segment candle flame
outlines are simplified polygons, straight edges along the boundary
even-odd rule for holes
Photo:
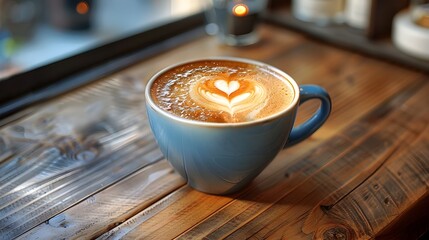
[[[76,12],[82,15],[86,14],[89,10],[89,4],[86,2],[84,1],[79,2],[76,6]]]
[[[232,11],[235,16],[240,16],[238,17],[246,16],[248,13],[249,9],[247,5],[243,4],[238,4],[233,7]]]

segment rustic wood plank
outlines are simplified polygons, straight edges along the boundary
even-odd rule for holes
[[[426,104],[424,100],[428,93],[428,87],[426,83],[426,88],[422,91],[420,91],[420,97],[414,97],[402,104],[407,98],[412,96],[412,94],[404,94],[401,96],[395,98],[381,106],[370,114],[361,119],[367,124],[358,123],[350,128],[350,131],[344,133],[343,136],[354,137],[366,132],[362,127],[366,128],[371,127],[378,119],[382,118],[386,115],[390,114],[389,119],[399,125],[406,126],[409,131],[415,133],[416,135],[421,133],[421,132],[429,122]],[[305,219],[301,218],[297,218],[297,220],[293,221],[288,225],[285,226],[272,235],[275,240],[281,236],[293,237],[297,238],[302,237],[301,229],[295,229],[292,225],[297,223],[300,227]],[[405,119],[413,124],[407,125],[403,124]],[[341,228],[332,228],[335,230],[341,230]],[[407,146],[406,140],[403,145]],[[320,159],[313,159],[314,161],[318,161]],[[323,151],[320,155],[324,156]],[[334,148],[338,150],[338,147]],[[392,110],[394,110],[392,114]],[[313,216],[313,218],[317,216]]]
[[[420,75],[414,75],[417,84],[404,90],[399,87],[392,88],[393,94],[373,101],[378,102],[384,100],[383,106],[374,106],[371,113],[365,116],[358,122],[313,151],[311,155],[300,159],[291,166],[283,162],[280,169],[263,174],[264,178],[251,185],[248,189],[231,201],[216,201],[217,197],[211,196],[204,200],[211,210],[199,211],[197,216],[193,216],[193,212],[186,212],[184,205],[200,205],[199,198],[190,201],[188,197],[178,193],[168,196],[174,199],[171,205],[163,207],[155,213],[143,213],[130,220],[101,238],[116,239],[120,237],[131,239],[141,237],[152,239],[162,236],[172,237],[177,236],[186,239],[202,238],[215,239],[227,237],[234,239],[242,239],[250,237],[263,238],[277,234],[278,229],[292,229],[296,233],[286,230],[288,236],[305,238],[305,234],[297,227],[302,225],[306,215],[310,210],[337,189],[344,185],[348,190],[353,189],[377,170],[385,163],[395,149],[399,149],[400,144],[415,135],[415,130],[410,131],[399,123],[395,116],[403,114],[397,113],[404,100],[413,96],[416,91],[428,84],[419,80]],[[168,219],[176,223],[185,223],[180,229],[169,224],[165,225],[162,219]],[[417,101],[408,105],[415,111],[424,109],[420,103],[414,107]],[[417,122],[426,121],[417,115]],[[181,231],[191,226],[189,230],[182,235]],[[287,155],[286,151],[278,158]],[[334,195],[341,199],[342,194]],[[422,93],[417,98],[421,101]],[[375,96],[373,91],[369,96]]]
[[[348,171],[351,177],[347,178],[340,176],[333,181],[326,181],[335,173],[344,169],[334,167],[337,162],[332,162],[332,164],[328,164],[324,169],[329,168],[337,170],[335,171],[319,172],[309,179],[301,178],[304,182],[285,196],[279,200],[271,207],[262,213],[256,216],[242,227],[231,234],[227,236],[232,239],[239,239],[251,237],[260,238],[265,238],[280,232],[283,236],[286,227],[289,232],[293,225],[295,228],[300,225],[293,222],[299,219],[304,220],[303,217],[312,206],[316,206],[321,199],[322,196],[329,196],[331,192],[335,190],[338,185],[335,185],[335,182],[344,181],[351,181],[357,174],[358,176],[362,173],[357,169],[353,171]],[[363,156],[360,154],[356,154],[351,160],[353,159],[352,163]],[[217,232],[222,232],[222,229],[218,229]],[[342,158],[337,161],[345,160]],[[373,159],[369,159],[371,160],[380,161]],[[290,236],[288,233],[286,236]]]
[[[117,76],[128,76],[132,78],[147,81],[153,74],[169,65],[197,58],[216,56],[231,56],[249,58],[266,62],[287,72],[300,84],[307,84],[311,83],[318,84],[324,87],[332,94],[334,103],[333,113],[326,125],[320,131],[319,137],[329,138],[335,131],[330,131],[329,123],[338,128],[346,126],[374,108],[377,102],[382,102],[399,90],[414,82],[418,78],[424,76],[419,73],[401,68],[395,65],[370,58],[325,44],[312,41],[300,35],[284,29],[264,24],[261,32],[263,41],[259,44],[242,48],[237,48],[221,45],[212,37],[207,37],[193,41],[183,46],[131,67],[125,71],[119,72]],[[313,112],[315,105],[310,103],[302,107],[298,122],[307,117]],[[338,121],[334,121],[337,115],[334,111],[344,111],[349,117],[342,116]],[[324,64],[320,63],[322,58]]]
[[[149,165],[161,159],[162,155],[158,149],[150,130],[141,107],[144,103],[142,95],[143,88],[125,79],[111,79],[99,84],[65,96],[45,105],[36,106],[37,110],[31,114],[22,115],[0,128],[0,137],[2,144],[0,155],[0,236],[6,238],[14,238],[47,220],[76,203],[145,166]]]
[[[384,101],[400,90],[412,84],[417,78],[428,79],[424,75],[399,68],[391,64],[364,57],[359,54],[353,53],[321,43],[310,41],[302,41],[300,45],[286,48],[282,53],[277,55],[273,58],[267,59],[267,62],[283,70],[292,76],[300,84],[308,84],[312,83],[320,85],[328,90],[332,97],[333,101],[333,112],[327,122],[312,138],[322,137],[326,139],[332,136],[336,131],[358,119],[366,113],[372,111],[379,103]],[[298,118],[298,123],[312,114],[314,108],[314,104],[311,102],[301,108]]]
[[[300,84],[313,83],[323,86],[331,93],[334,104],[332,115],[325,125],[308,140],[281,153],[255,180],[247,189],[237,195],[220,197],[200,193],[184,186],[168,195],[164,192],[153,191],[153,200],[133,198],[143,194],[136,181],[128,179],[100,193],[103,200],[90,205],[85,201],[65,211],[66,216],[71,215],[74,225],[69,225],[69,229],[54,230],[51,237],[62,236],[69,238],[83,237],[94,238],[105,232],[99,239],[138,238],[153,239],[178,237],[192,239],[206,237],[212,239],[222,238],[273,237],[307,238],[312,236],[315,222],[307,234],[301,229],[309,214],[320,202],[327,205],[350,196],[350,192],[384,166],[395,151],[402,151],[401,144],[418,135],[427,124],[421,97],[412,97],[417,91],[427,85],[428,76],[387,63],[310,40],[298,34],[277,27],[262,25],[263,41],[259,44],[244,48],[235,48],[219,45],[213,37],[206,37],[192,41],[178,48],[131,67],[111,77],[128,78],[142,86],[153,73],[171,64],[201,57],[226,55],[251,58],[269,63],[291,74]],[[96,214],[97,210],[115,206],[124,199],[112,193],[124,190],[132,200],[130,204],[123,205],[111,215]],[[42,224],[22,237],[28,239],[53,229],[49,224]],[[300,110],[298,122],[308,117],[318,104],[308,102]],[[181,178],[162,178],[163,184],[177,187],[183,184]],[[96,218],[85,219],[84,210],[95,214]],[[86,87],[77,92],[85,92]],[[115,227],[112,223],[122,223]],[[380,130],[386,128],[386,132]]]
[[[417,204],[421,201],[428,203],[427,198],[427,189],[429,186],[429,164],[427,160],[429,156],[429,127],[422,131],[420,137],[399,154],[389,159],[379,171],[368,179],[342,199],[329,206],[329,208],[325,208],[317,224],[314,235],[319,237],[337,226],[347,230],[348,233],[358,239],[369,239],[374,238],[376,234],[393,221],[397,221],[411,205]],[[406,231],[409,237],[414,234],[417,238],[422,232],[414,231],[415,228],[407,224],[412,230]],[[423,215],[428,219],[427,205],[421,209]],[[402,237],[406,234],[402,232]]]
[[[210,195],[196,191],[187,186],[173,193],[152,206],[152,207],[143,211],[111,231],[101,236],[99,239],[172,239],[177,236],[177,231],[181,231],[180,229],[187,229],[198,223],[208,215],[234,200],[230,197],[223,197]],[[168,231],[167,229],[175,229],[176,231]]]
[[[284,201],[287,205],[291,205],[291,209],[294,208],[298,208],[299,205],[305,202],[305,205],[312,205],[307,201],[311,200],[301,192],[306,190],[306,192],[310,191],[310,196],[317,198],[318,194],[321,194],[320,189],[314,189],[314,186],[311,185],[314,184],[319,185],[319,188],[325,188],[324,191],[326,191],[326,186],[320,185],[321,183],[325,183],[330,181],[333,175],[334,177],[336,172],[331,172],[333,173],[320,175],[320,176],[324,178],[329,178],[327,179],[322,179],[312,183],[312,184],[306,185],[300,187],[301,191],[298,191],[297,195],[301,194],[301,196],[305,196],[305,198],[301,199],[296,202],[292,201]],[[271,233],[267,233],[266,231],[259,231],[255,232],[257,238],[265,237],[270,234],[274,234],[273,239],[276,239],[282,236],[292,237],[299,237],[297,236],[303,237],[302,235],[300,236],[299,232],[294,234],[291,233],[290,230],[291,229],[297,228],[292,226],[292,223],[302,225],[296,221],[300,220],[299,219],[303,220],[302,215],[298,214],[291,210],[284,212],[284,216],[292,215],[290,222],[290,224],[285,224],[285,226],[279,230],[275,230],[275,231]],[[274,206],[272,210],[267,214],[266,214],[269,219],[265,219],[261,220],[254,224],[252,224],[253,227],[246,229],[241,228],[238,232],[246,234],[249,234],[249,231],[260,228],[260,225],[269,222],[271,226],[277,219],[282,219],[286,218],[277,213],[283,208],[281,207]],[[412,107],[413,111],[417,111],[425,112],[426,108],[421,100],[423,98],[428,94],[428,86],[426,83],[426,91],[422,91],[419,97],[412,98],[420,100],[418,107],[414,106]],[[392,115],[388,120],[393,122],[397,121],[398,115],[402,115],[404,111],[399,111],[396,109],[398,111],[394,111]],[[236,233],[229,236],[233,239],[237,238],[239,239],[245,237],[249,237],[249,235],[239,235]],[[361,178],[361,181],[365,180],[364,176],[369,174],[365,174],[365,169],[361,173],[360,170],[358,175],[357,173],[357,179]],[[353,189],[353,186],[356,186],[356,184],[361,182],[357,181],[353,184],[354,181],[350,181],[345,183],[346,186],[351,185],[350,188]],[[425,117],[421,116],[417,116],[419,122],[428,122],[427,115]],[[290,199],[289,200],[296,199],[292,197],[295,194],[292,192],[288,194]],[[399,133],[393,130],[390,134],[394,136]],[[339,164],[343,160],[347,160],[345,159],[346,155],[340,158]],[[375,166],[370,166],[366,168],[369,170],[373,170]],[[402,129],[401,125],[396,125],[396,129]],[[384,126],[385,122],[381,122],[378,126]],[[384,158],[389,157],[389,151],[387,151],[387,156],[381,157]],[[408,133],[408,135],[416,132],[413,130]],[[207,236],[216,236],[216,238],[221,236],[212,235],[213,233]],[[205,231],[201,231],[201,233],[207,233],[206,229]],[[295,217],[299,220],[293,220],[293,217]],[[406,106],[411,107],[407,102]],[[222,228],[227,224],[223,223]],[[346,172],[350,175],[350,170]],[[378,161],[379,163],[383,163],[383,161]],[[218,232],[224,232],[219,229]],[[365,118],[368,120],[373,118],[369,118]],[[228,234],[229,231],[224,231]],[[305,214],[305,212],[301,213],[301,214]],[[232,223],[236,225],[238,223]],[[370,152],[373,154],[375,152]],[[315,206],[320,206],[319,204]],[[192,233],[194,233],[192,228]],[[270,216],[274,215],[274,217]],[[226,235],[222,235],[223,237]],[[276,234],[281,233],[278,235]],[[404,143],[404,141],[401,142]],[[342,181],[337,181],[340,182]],[[209,225],[211,224],[206,224]],[[184,235],[187,236],[189,235]]]
[[[185,184],[184,180],[177,174],[165,160],[164,160],[147,167],[128,177],[122,181],[102,191],[91,196],[81,203],[63,212],[47,222],[38,226],[31,231],[18,238],[19,239],[86,239],[95,237],[118,225],[152,204],[176,189]]]
[[[141,97],[145,82],[148,80],[149,76],[165,66],[196,57],[204,57],[222,55],[230,54],[228,55],[234,55],[234,51],[243,56],[240,57],[249,57],[256,54],[262,47],[266,50],[259,56],[270,56],[279,52],[284,47],[280,44],[297,44],[302,37],[298,35],[282,35],[269,42],[263,40],[259,46],[249,46],[242,50],[238,50],[234,48],[218,44],[214,38],[207,37],[202,41],[191,42],[183,47],[177,49],[177,53],[172,54],[173,58],[162,55],[150,60],[148,64],[146,61],[139,65],[118,73],[106,79],[102,82],[96,83],[80,89],[64,96],[61,101],[71,101],[84,99],[88,95],[98,95],[102,96],[106,95],[105,90],[100,89],[99,84],[103,85],[106,80],[108,83],[110,78],[117,79],[126,79],[122,84],[131,84],[128,86],[117,86],[120,97],[131,98],[135,97],[135,99],[126,99],[137,103],[134,109],[140,108],[140,111],[144,111],[143,102],[137,95]],[[55,105],[56,100],[46,103],[47,106]],[[130,105],[125,102],[120,107],[126,108]],[[99,225],[92,223],[81,223],[88,225]],[[198,52],[190,51],[190,49],[198,49]],[[265,38],[269,32],[265,30]],[[121,104],[121,102],[116,102],[116,104]],[[269,44],[274,41],[275,44]],[[79,231],[79,227],[75,228]],[[196,43],[200,46],[195,46]],[[86,226],[79,226],[84,228]],[[40,108],[43,108],[43,104]]]
[[[400,145],[390,153],[391,157],[388,157],[382,166],[378,166],[373,177],[372,175],[368,180],[362,179],[356,182],[365,185],[374,178],[381,178],[382,184],[377,183],[371,186],[383,186],[390,187],[390,193],[401,193],[402,197],[409,198],[416,193],[416,189],[405,193],[400,185],[407,186],[408,184],[403,182],[400,184],[394,183],[392,179],[387,180],[381,176],[389,176],[386,172],[389,167],[392,163],[398,164],[399,162],[404,161],[404,157],[395,157],[401,152],[407,151],[407,154],[412,155],[421,150],[413,146],[417,144],[408,144],[414,141],[417,135],[424,139],[427,135],[429,119],[429,113],[423,100],[429,93],[429,86],[427,83],[426,86],[410,99],[394,110],[387,118],[387,119],[410,132],[409,137],[399,142]],[[309,233],[314,226],[310,226],[318,221],[326,212],[330,212],[332,208],[341,202],[345,204],[358,204],[362,201],[348,201],[344,199],[350,194],[354,194],[355,189],[358,185],[349,183],[342,188],[338,189],[322,201],[314,208],[312,213],[308,216],[307,221],[303,228],[303,231]],[[395,215],[402,212],[390,209],[382,209],[387,214],[391,214]],[[373,218],[368,220],[389,219],[386,217],[380,217],[381,213],[374,214]],[[403,119],[407,119],[413,127],[409,127],[402,125]],[[377,206],[373,211],[379,210],[387,203]],[[414,178],[425,174],[421,172],[414,175]],[[415,122],[419,125],[419,129],[415,129]],[[384,201],[390,201],[385,198],[381,199]],[[374,225],[369,228],[374,230]],[[373,121],[371,116],[368,120]],[[369,235],[364,238],[373,237]],[[364,193],[359,196],[366,196]],[[377,231],[373,230],[372,235]],[[369,224],[369,221],[363,221]],[[413,113],[420,113],[418,114],[411,114]],[[365,234],[369,234],[367,231]]]
[[[58,102],[80,101],[87,98],[88,95],[94,97],[101,96],[100,100],[107,95],[105,89],[100,88],[100,85],[109,85],[110,79],[117,79],[124,80],[118,85],[114,86],[116,93],[113,95],[114,101],[118,108],[126,109],[130,107],[130,102],[135,104],[132,111],[138,110],[139,112],[144,112],[144,103],[141,98],[145,83],[151,74],[165,66],[196,57],[204,57],[220,55],[228,55],[240,54],[244,57],[249,57],[259,52],[259,57],[269,56],[276,54],[283,48],[282,44],[286,43],[291,45],[299,43],[302,37],[298,35],[281,35],[278,38],[263,40],[259,46],[251,46],[241,50],[225,46],[218,44],[216,39],[208,37],[204,38],[204,41],[197,41],[191,42],[175,51],[178,52],[172,54],[173,58],[162,55],[138,65],[107,78],[100,82],[92,84],[64,96],[48,103],[33,107],[33,114],[26,115],[27,118],[32,118],[37,109],[43,109],[47,106],[58,105]],[[78,226],[68,230],[70,236],[75,236],[71,232],[75,230],[80,231],[79,234],[83,234],[80,230],[84,228],[93,233],[98,233],[92,230],[95,228],[87,228],[87,226],[99,227],[99,223],[83,222],[77,221]],[[20,121],[18,117],[3,123],[5,125],[10,124],[16,121]],[[267,37],[270,32],[262,29],[264,36]],[[263,53],[259,50],[262,48],[266,49]],[[190,49],[198,49],[198,51],[190,51]],[[108,217],[105,221],[110,221]],[[145,121],[143,117],[140,120]],[[91,218],[86,220],[92,221]],[[125,209],[122,211],[130,211]],[[100,222],[104,222],[100,218]]]
[[[337,232],[343,234],[347,235],[348,233],[349,238],[344,239],[353,239],[352,236],[357,236],[361,238],[368,238],[368,236],[364,236],[361,232],[357,232],[361,235],[357,235],[354,231],[353,228],[345,227],[344,223],[340,224],[331,224],[331,220],[323,223],[327,225],[319,224],[322,225],[315,234],[320,237],[322,236],[318,235],[324,233],[328,234]],[[415,104],[413,109],[425,112],[426,115],[417,117],[419,120],[426,121],[426,126],[428,122],[428,114],[425,104],[421,101],[429,92],[429,87],[426,83],[426,88],[420,92],[420,96],[412,98],[412,99],[403,105],[412,107],[407,103],[417,100],[419,108],[415,109]],[[277,231],[273,235],[274,240],[275,238],[283,235],[290,236],[291,234],[299,234],[299,229],[295,229],[289,225],[285,225]],[[344,218],[348,217],[349,222],[368,223],[369,225],[369,221],[366,221],[365,218],[359,218],[359,215],[355,214],[353,222],[349,214],[345,212],[341,212],[336,214],[332,213],[333,217],[340,218]],[[332,197],[333,196],[328,197],[315,206],[314,210],[322,214],[329,211],[329,213],[332,206],[323,202]],[[309,221],[316,221],[320,220],[321,216],[320,214],[316,214],[315,215],[313,211],[310,216],[306,217],[306,224],[309,224]],[[395,122],[398,116],[403,114],[403,108],[396,110],[389,118],[389,121]],[[354,204],[358,204],[358,201],[346,202],[342,199],[342,210],[346,211]],[[369,219],[369,220],[376,221],[380,221],[384,218],[379,215]],[[376,206],[372,206],[372,209],[367,206],[367,210],[375,211],[373,209],[380,209],[381,204],[376,204]],[[307,230],[308,226],[304,225],[302,230],[308,234],[312,232]],[[382,176],[386,175],[382,171],[376,173],[377,176]],[[390,193],[394,193],[398,191],[398,189],[391,189]],[[385,161],[393,162],[398,161],[395,159],[389,159]],[[426,135],[422,132],[425,126],[420,130],[419,134]],[[377,183],[379,188],[384,186],[388,186],[388,184],[381,185]],[[385,197],[379,202],[388,201]],[[356,195],[361,197],[365,195],[360,193]],[[381,209],[382,213],[384,213],[385,209]],[[362,184],[366,186],[366,181]],[[386,163],[382,166],[387,166]],[[326,181],[330,181],[327,178]],[[330,207],[326,207],[327,204]],[[391,213],[395,215],[395,212]],[[292,235],[293,237],[298,235]],[[387,222],[389,220],[384,220]],[[381,168],[385,169],[386,167]],[[294,233],[291,231],[295,231]]]
[[[254,218],[249,222],[232,234],[228,236],[233,239],[239,239],[251,237],[260,238],[265,238],[272,235],[275,240],[280,236],[286,236],[294,238],[305,238],[298,226],[302,226],[302,222],[307,218],[306,215],[309,206],[319,206],[315,199],[321,200],[321,196],[329,197],[329,192],[338,188],[330,184],[347,184],[346,178],[353,179],[353,177],[358,177],[363,173],[358,169],[354,169],[352,165],[348,164],[350,169],[344,171],[340,171],[338,167],[344,164],[344,160],[349,161],[353,159],[348,159],[345,154],[338,159],[330,162],[317,173],[312,175],[310,179],[302,179],[304,182],[291,191],[283,198],[270,208]],[[358,153],[364,150],[357,146],[356,150],[349,151]],[[382,121],[379,126],[384,126],[388,121]],[[346,177],[340,172],[348,172]],[[359,161],[366,162],[367,158],[361,160],[355,159]],[[351,205],[348,201],[345,206]],[[375,220],[380,219],[376,215]],[[393,136],[398,133],[392,132]],[[396,125],[392,121],[391,125]],[[222,232],[221,228],[218,232]],[[427,96],[427,91],[424,92]]]

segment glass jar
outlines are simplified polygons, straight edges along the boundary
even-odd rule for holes
[[[360,29],[365,29],[367,28],[369,24],[371,8],[372,0],[346,0],[345,15],[345,20],[349,26]]]
[[[319,25],[328,25],[334,23],[339,23],[343,22],[344,0],[293,0],[292,5],[292,10],[293,14],[297,19],[308,22],[312,22]]]

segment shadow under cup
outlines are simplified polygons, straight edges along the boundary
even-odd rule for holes
[[[280,70],[263,63],[245,59],[233,58],[213,58],[184,63],[169,67],[159,72],[149,80],[145,92],[148,118],[152,131],[163,154],[179,174],[187,180],[189,185],[200,191],[212,194],[229,194],[240,190],[248,184],[268,165],[283,148],[301,141],[309,136],[323,124],[330,113],[331,105],[329,96],[322,88],[312,85],[298,87],[295,81],[289,76]],[[291,104],[282,110],[267,117],[248,122],[230,123],[217,123],[192,120],[174,115],[160,108],[155,102],[151,95],[151,89],[155,80],[164,73],[174,68],[191,64],[200,61],[224,61],[244,63],[256,66],[268,68],[283,77],[286,84],[292,88],[294,94]],[[299,104],[313,98],[321,100],[321,106],[311,118],[299,126],[293,128],[296,114]]]

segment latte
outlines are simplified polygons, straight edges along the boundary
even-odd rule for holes
[[[264,118],[277,113],[288,107],[293,100],[294,96],[293,88],[284,77],[268,68],[246,63],[223,60],[206,60],[193,62],[178,66],[167,71],[158,76],[151,87],[151,95],[156,105],[168,112],[186,119],[209,122],[223,122],[230,123],[251,121]]]

